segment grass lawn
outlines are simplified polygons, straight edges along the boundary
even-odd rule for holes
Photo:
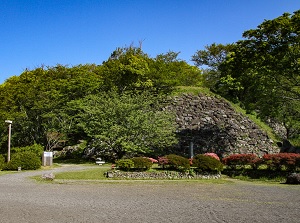
[[[60,179],[67,180],[104,180],[108,179],[104,176],[104,173],[108,171],[111,168],[108,166],[102,166],[98,168],[93,168],[85,170],[80,171],[68,172],[63,172],[55,174],[55,179],[57,179],[62,180]]]

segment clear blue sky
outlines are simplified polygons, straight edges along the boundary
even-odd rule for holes
[[[273,19],[281,15],[285,12],[293,12],[300,9],[300,0],[0,0],[0,83],[14,75],[20,75],[26,68],[33,69],[42,65],[51,66],[58,64],[73,66],[80,64],[92,63],[99,64],[106,60],[117,47],[123,47],[132,44],[138,46],[139,41],[143,41],[143,51],[153,57],[161,53],[172,51],[181,52],[179,57],[190,63],[191,56],[198,50],[214,42],[223,44],[236,42],[242,38],[243,31],[254,28],[266,19]]]

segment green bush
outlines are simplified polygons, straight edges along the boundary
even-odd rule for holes
[[[134,163],[134,168],[138,169],[139,170],[148,170],[152,167],[152,163],[149,158],[139,157],[135,157],[131,159]]]
[[[202,155],[203,154],[199,154],[195,156],[192,161],[193,162],[193,166],[197,168],[198,171],[217,171],[219,172],[223,170],[223,164],[218,160],[210,156]]]
[[[41,157],[43,153],[44,150],[42,145],[36,144],[34,144],[29,146],[23,147],[15,147],[11,149],[11,152],[12,154],[17,153],[27,152],[31,152],[35,153],[38,157]]]
[[[0,155],[0,170],[2,170],[4,168],[5,164],[5,159],[3,155]]]
[[[17,170],[19,166],[23,170],[35,170],[41,167],[41,160],[39,156],[38,157],[36,153],[29,151],[24,151],[26,152],[21,152],[12,154],[12,156],[10,162],[6,165],[5,169],[8,170]]]
[[[122,159],[116,162],[117,167],[121,170],[128,171],[133,168],[134,168],[134,162],[130,159]]]
[[[168,155],[165,156],[165,157],[167,161],[167,166],[172,169],[181,170],[186,170],[190,168],[190,163],[188,159],[184,157],[178,155],[172,154]]]

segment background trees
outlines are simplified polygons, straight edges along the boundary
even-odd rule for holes
[[[179,53],[172,51],[152,57],[143,52],[141,48],[132,46],[123,48],[117,48],[102,65],[89,64],[70,67],[59,65],[52,67],[40,67],[33,70],[26,70],[19,76],[12,77],[0,86],[0,119],[4,120],[9,119],[13,121],[12,147],[26,146],[38,143],[49,149],[64,143],[68,145],[74,145],[80,140],[94,140],[91,144],[107,155],[118,158],[125,154],[149,153],[166,148],[176,141],[174,137],[175,128],[173,124],[174,118],[171,114],[164,111],[159,103],[177,86],[205,86],[228,99],[238,103],[250,112],[255,112],[264,119],[271,118],[283,124],[287,130],[286,138],[295,137],[300,130],[300,36],[300,10],[291,15],[286,13],[279,17],[272,20],[266,20],[255,29],[246,31],[243,35],[244,39],[232,44],[223,45],[215,43],[195,53],[192,58],[196,65],[202,67],[203,71],[178,58]],[[5,148],[7,144],[7,127],[3,121],[0,125],[0,148]]]
[[[196,85],[201,76],[200,70],[188,64],[184,61],[177,59],[178,53],[169,52],[152,59],[139,48],[133,47],[116,49],[102,65],[89,64],[70,67],[59,65],[52,67],[40,67],[33,70],[26,70],[19,76],[12,77],[0,86],[0,118],[13,120],[12,147],[27,146],[36,143],[43,145],[45,149],[50,150],[57,146],[74,145],[80,140],[94,140],[92,144],[98,148],[111,151],[114,157],[121,157],[121,154],[146,153],[155,150],[159,150],[172,144],[175,140],[174,136],[175,128],[173,124],[174,117],[165,111],[160,110],[158,102],[161,95],[170,93],[175,85]],[[4,152],[7,144],[7,126],[1,123],[1,146]]]
[[[300,11],[296,11],[293,15],[286,13],[272,20],[266,20],[255,29],[251,30],[245,31],[243,35],[244,39],[227,46],[213,44],[203,51],[199,51],[192,57],[196,65],[209,65],[208,80],[212,80],[209,86],[224,97],[239,103],[250,112],[255,111],[263,118],[271,117],[277,121],[284,124],[288,131],[287,138],[291,137],[289,130],[299,128],[300,90],[299,86],[300,76],[299,62],[300,54],[300,41],[299,37],[300,27]]]

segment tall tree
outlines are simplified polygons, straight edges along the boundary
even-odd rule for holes
[[[98,95],[90,95],[81,100],[76,101],[69,103],[69,108],[79,109],[77,120],[78,126],[82,128],[89,138],[92,139],[91,143],[98,151],[101,156],[107,159],[120,159],[123,155],[131,156],[150,153],[172,145],[176,142],[175,133],[176,127],[174,122],[175,118],[171,113],[159,109],[161,105],[152,95],[146,92],[137,94],[130,92],[124,92],[121,95],[113,91],[106,93],[102,93]]]
[[[192,56],[192,60],[195,64],[197,66],[202,68],[204,72],[203,73],[203,81],[205,86],[210,88],[211,90],[216,91],[216,84],[217,86],[220,80],[221,74],[219,67],[226,59],[227,56],[233,48],[235,44],[225,44],[227,45],[213,43],[213,44],[205,46],[205,50],[199,50]]]
[[[266,20],[255,29],[244,32],[243,36],[245,39],[237,42],[235,46],[227,57],[225,62],[219,67],[222,74],[220,80],[221,83],[220,92],[229,97],[238,97],[248,109],[258,109],[261,117],[271,116],[275,117],[278,121],[283,122],[288,128],[295,124],[287,120],[293,119],[295,123],[300,120],[299,114],[300,104],[300,10],[292,14],[285,13],[281,16],[272,20]],[[233,88],[229,92],[230,86],[238,86],[238,88]]]

